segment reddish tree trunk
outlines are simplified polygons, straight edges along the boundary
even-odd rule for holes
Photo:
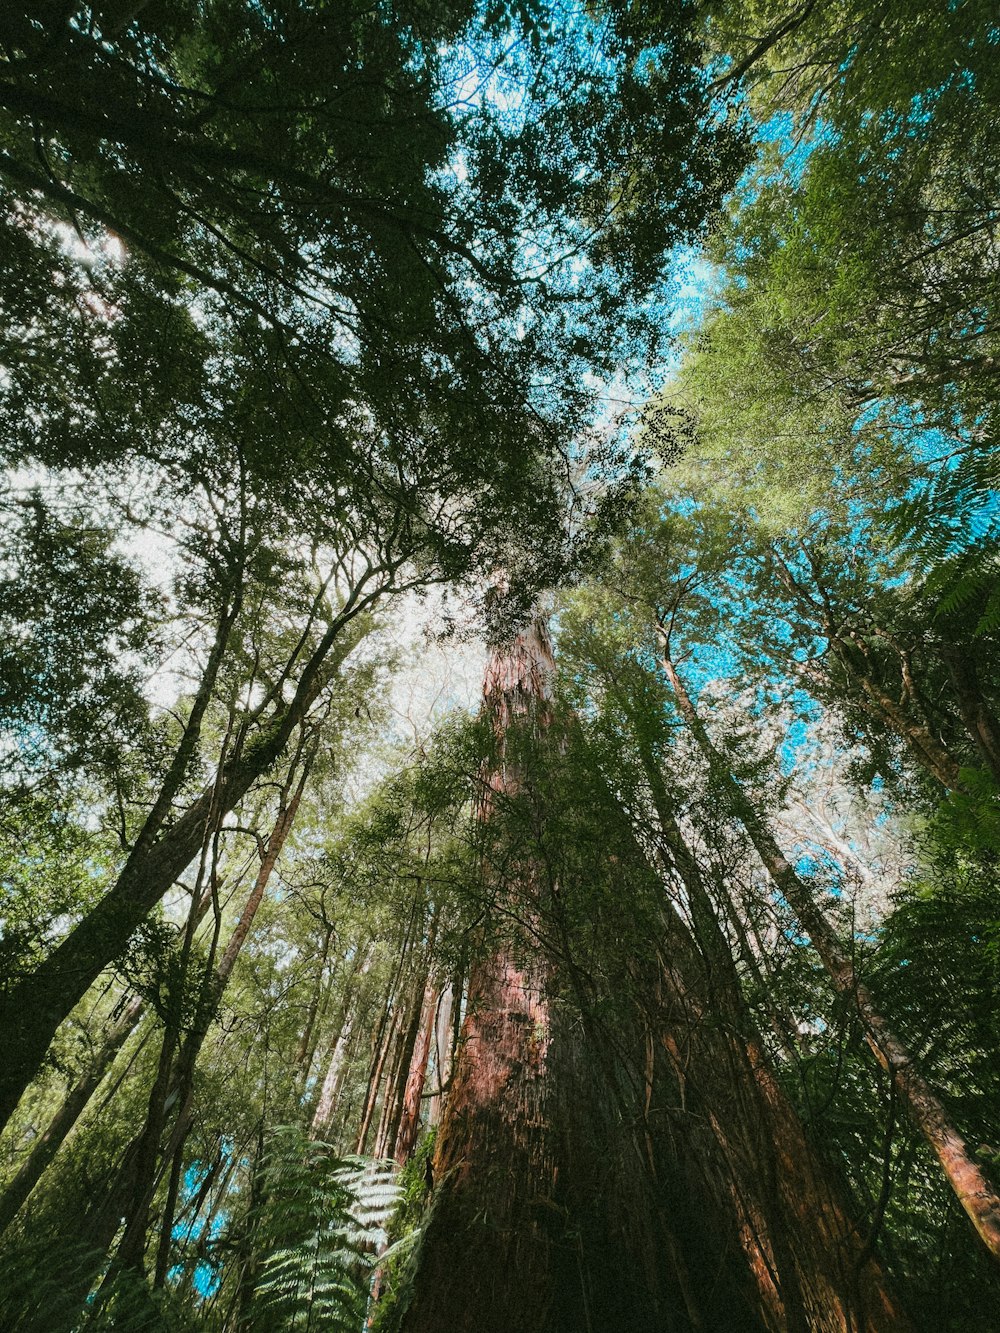
[[[378,1095],[385,1066],[391,1052],[396,1049],[400,1020],[398,1005],[395,1005],[387,1017],[387,1028],[384,1028],[382,1038],[373,1053],[363,1108],[361,1123],[358,1133],[355,1151],[361,1154],[365,1152],[375,1109],[378,1103]]]
[[[439,991],[429,982],[425,989],[419,1034],[413,1052],[403,1098],[403,1106],[393,1155],[399,1164],[404,1165],[412,1154],[419,1134],[421,1105],[436,1021]]]
[[[662,978],[674,1016],[663,1043],[679,1085],[692,1090],[711,1129],[739,1221],[739,1236],[758,1289],[765,1323],[778,1330],[904,1329],[907,1325],[852,1219],[841,1190],[809,1142],[801,1120],[774,1076],[746,1005],[730,948],[720,927],[696,857],[677,822],[663,778],[653,757],[639,745],[665,850],[686,891],[694,928],[693,939],[674,912],[666,911],[664,951],[671,961]]]
[[[423,987],[418,994],[413,996],[408,1007],[405,1024],[400,1026],[389,1072],[385,1082],[381,1112],[374,1155],[379,1158],[387,1158],[391,1155],[402,1114],[405,1091],[421,1019]]]
[[[908,1328],[804,1140],[800,1124],[754,1047],[735,1025],[739,1004],[730,991],[731,956],[711,988],[730,995],[730,1012],[693,998],[706,983],[706,964],[679,917],[668,911],[659,956],[637,913],[623,960],[600,951],[611,972],[598,998],[606,1015],[596,1022],[561,927],[564,905],[537,865],[526,860],[494,892],[524,925],[523,934],[474,965],[460,1047],[432,1164],[437,1185],[413,1278],[392,1327],[406,1333],[506,1333],[518,1327],[545,1333],[635,1332],[658,1329],[791,1333],[901,1333]],[[552,720],[545,684],[551,664],[544,627],[536,625],[489,665],[486,696],[498,732],[499,756],[487,776],[483,818],[496,818],[502,800],[517,795],[522,780],[506,741],[508,729],[526,724],[542,735]],[[563,939],[563,947],[541,948],[541,938]],[[621,848],[634,843],[625,829]]]
[[[681,1112],[671,1115],[673,1134],[688,1146],[687,1189],[718,1212],[721,1226],[728,1211],[735,1220],[737,1239],[756,1289],[756,1308],[764,1324],[776,1333],[906,1332],[910,1327],[844,1203],[843,1190],[810,1144],[798,1115],[775,1078],[737,991],[716,972],[712,976],[710,1012],[695,996],[701,988],[693,942],[676,916],[665,925],[661,1001],[664,1020],[662,1044],[680,1094]]]
[[[537,931],[544,878],[530,859],[502,877],[486,871],[494,890],[524,929],[471,967],[467,1010],[432,1164],[436,1190],[413,1276],[390,1325],[407,1333],[510,1333],[511,1328],[586,1333],[613,1328],[619,1333],[662,1326],[663,1306],[683,1304],[676,1290],[661,1292],[647,1185],[637,1176],[628,1099],[608,1095],[574,1007],[566,1002],[558,966],[538,946]],[[495,653],[486,672],[485,704],[496,730],[498,753],[485,775],[481,817],[488,822],[504,801],[517,797],[521,784],[514,730],[542,737],[552,722],[549,681],[553,666],[546,627],[538,620],[504,650]],[[747,1333],[760,1327],[750,1319]]]

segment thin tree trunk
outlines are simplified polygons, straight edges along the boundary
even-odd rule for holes
[[[162,1288],[166,1281],[173,1235],[174,1221],[183,1166],[184,1148],[187,1137],[187,1133],[179,1136],[170,1160],[170,1171],[166,1196],[160,1226],[160,1236],[155,1259],[153,1285],[154,1289]]]
[[[424,1005],[430,986],[429,975],[437,932],[438,912],[436,906],[432,911],[423,948],[424,961],[420,966],[419,980],[414,979],[409,1020],[400,1048],[398,1062],[387,1082],[382,1121],[380,1125],[376,1156],[384,1159],[394,1155],[401,1122],[405,1112],[407,1088],[411,1074],[415,1050],[424,1019]]]
[[[302,1033],[295,1053],[296,1085],[300,1088],[306,1083],[316,1048],[315,1036],[321,1019],[324,1015],[331,988],[328,980],[323,977],[329,958],[329,951],[333,936],[333,926],[329,925],[326,930],[317,968],[316,979],[306,1011],[306,1017]]]
[[[419,1035],[413,1051],[404,1092],[402,1113],[396,1137],[393,1155],[401,1166],[407,1162],[412,1154],[418,1137],[421,1105],[436,1021],[439,990],[429,981],[425,989]]]
[[[326,1072],[310,1125],[310,1138],[326,1138],[329,1132],[345,1067],[347,1050],[353,1033],[354,1013],[349,1011],[345,1017],[337,1034],[327,1066]]]
[[[457,1027],[453,1020],[454,995],[455,989],[453,984],[449,984],[440,994],[435,1022],[433,1051],[435,1084],[431,1098],[428,1118],[430,1126],[436,1126],[439,1122],[443,1105],[444,1094],[450,1077],[453,1042],[453,1027]]]
[[[804,591],[781,556],[773,552],[773,567],[781,583],[796,601],[805,606],[810,614],[819,615],[825,634],[836,651],[847,672],[857,681],[863,696],[867,696],[867,709],[908,744],[915,758],[939,782],[948,790],[960,789],[959,763],[931,731],[924,720],[913,720],[867,670],[859,671],[852,659],[852,638],[855,652],[863,651],[864,646],[859,635],[850,635],[845,639],[841,627],[835,622],[826,606],[821,606]],[[907,668],[904,662],[904,686]]]
[[[357,995],[354,984],[368,974],[374,955],[374,945],[369,945],[363,957],[358,955],[348,981],[340,1029],[334,1043],[311,1123],[310,1134],[311,1138],[325,1138],[329,1132],[346,1065],[346,1057],[358,1015]]]
[[[398,1027],[392,1055],[385,1078],[378,1127],[375,1138],[374,1157],[385,1159],[389,1154],[394,1140],[393,1124],[398,1122],[409,1064],[416,1038],[420,1014],[420,999],[416,996],[411,996],[403,1017]]]
[[[373,1037],[368,1079],[362,1107],[361,1124],[357,1135],[355,1151],[361,1154],[365,1151],[385,1066],[390,1053],[396,1049],[397,1034],[400,1021],[400,994],[403,984],[403,978],[410,963],[414,939],[424,904],[422,898],[415,897],[385,1000],[381,1018]]]
[[[959,790],[961,786],[959,764],[924,724],[911,720],[893,698],[874,680],[867,674],[856,673],[863,690],[876,706],[881,720],[887,723],[892,730],[910,745],[912,752],[925,768],[948,790]]]
[[[282,792],[277,815],[249,895],[220,960],[207,976],[193,1026],[182,1039],[170,1077],[170,1089],[162,1111],[165,1120],[168,1105],[176,1104],[176,1116],[162,1160],[171,1162],[171,1174],[162,1222],[154,1285],[161,1286],[166,1275],[173,1218],[182,1163],[183,1147],[191,1128],[194,1115],[194,1076],[198,1058],[240,953],[247,940],[276,864],[296,817],[311,767],[311,756],[304,759],[295,792],[288,798],[295,769],[301,759],[306,739],[303,731]],[[136,1236],[133,1244],[118,1260],[137,1264],[145,1247],[146,1216],[155,1184],[154,1173],[126,1233]]]
[[[129,1158],[129,1175],[120,1174],[113,1194],[123,1201],[117,1207],[127,1215],[127,1225],[108,1277],[112,1277],[124,1268],[142,1269],[150,1206],[161,1176],[160,1165],[172,1162],[171,1182],[157,1256],[157,1283],[166,1273],[173,1208],[176,1204],[182,1150],[194,1118],[193,1080],[197,1059],[241,949],[245,943],[275,865],[294,820],[308,775],[309,761],[304,762],[295,794],[287,800],[294,770],[302,754],[303,735],[282,793],[278,815],[241,916],[216,967],[211,967],[205,980],[193,1027],[184,1036],[167,1026],[158,1071],[150,1096],[146,1123]],[[205,894],[191,915],[186,949],[212,895]],[[161,1154],[161,1141],[171,1108],[175,1108],[174,1121],[165,1149]]]
[[[710,739],[664,645],[663,664],[682,713],[728,803],[731,813],[741,822],[773,880],[805,928],[838,993],[845,995],[858,1015],[869,1046],[880,1065],[888,1072],[920,1133],[936,1155],[950,1185],[984,1245],[995,1258],[1000,1260],[1000,1197],[951,1120],[941,1100],[920,1073],[909,1051],[876,1007],[868,989],[858,980],[852,961],[806,885],[794,871]]]
[[[383,1072],[391,1050],[396,1049],[400,1020],[399,1007],[397,1003],[392,1009],[387,1031],[383,1028],[383,1036],[373,1054],[362,1112],[362,1117],[356,1141],[355,1152],[364,1155],[381,1084]]]
[[[101,972],[124,949],[135,930],[199,853],[212,821],[231,811],[285,750],[289,740],[339,666],[337,640],[343,630],[378,594],[358,588],[328,629],[302,670],[292,701],[276,710],[256,740],[238,749],[222,763],[216,778],[172,825],[160,829],[154,841],[133,849],[115,885],[37,968],[8,987],[0,1002],[0,1029],[6,1034],[6,1057],[0,1069],[0,1130],[6,1125],[26,1087],[36,1075],[56,1031]]]

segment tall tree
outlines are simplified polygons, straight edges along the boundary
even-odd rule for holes
[[[208,835],[266,773],[337,673],[345,628],[379,599],[504,558],[513,568],[523,531],[531,529],[536,577],[566,566],[562,488],[553,471],[593,415],[597,394],[580,388],[657,341],[657,321],[641,308],[670,243],[695,233],[740,156],[733,134],[700,118],[707,94],[691,55],[685,16],[668,33],[650,33],[612,5],[598,17],[575,11],[546,32],[528,12],[476,14],[465,4],[401,13],[280,2],[245,17],[218,6],[176,17],[54,10],[47,28],[16,12],[6,20],[3,86],[5,225],[12,241],[10,372],[3,389],[11,459],[93,469],[114,459],[167,482],[178,506],[193,483],[219,501],[199,539],[210,577],[214,639],[179,742],[134,829],[126,829],[126,856],[105,896],[34,970],[18,976],[2,1002],[11,1040],[0,1105],[5,1121],[63,1019],[195,856]],[[235,653],[256,591],[272,587],[280,552],[306,532],[321,570],[261,701],[246,711],[199,796],[177,802],[201,746],[203,722]],[[691,147],[666,184],[643,167],[651,142],[663,134]],[[473,115],[448,90],[475,77],[484,80]],[[506,43],[507,91],[489,82]],[[541,254],[521,240],[526,228],[544,240]],[[22,291],[45,294],[29,316]],[[643,61],[651,37],[668,39]],[[243,697],[260,688],[251,671]]]

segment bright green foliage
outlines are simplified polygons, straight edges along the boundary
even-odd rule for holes
[[[775,36],[750,67],[751,102],[772,120],[776,144],[733,197],[730,220],[713,241],[713,254],[727,274],[719,309],[700,338],[685,375],[684,394],[703,421],[703,438],[718,456],[724,454],[757,505],[777,521],[863,492],[883,505],[913,500],[910,483],[923,477],[928,502],[899,516],[899,526],[920,544],[945,533],[961,538],[962,521],[994,482],[997,286],[995,205],[1000,169],[994,125],[998,99],[995,14],[990,4],[969,0],[953,5],[896,3],[799,6],[780,17],[776,5],[715,5],[712,26],[717,42],[735,41],[737,58],[754,53],[735,37],[741,29]],[[948,469],[927,466],[929,458],[951,458]],[[920,430],[936,432],[914,447]]]

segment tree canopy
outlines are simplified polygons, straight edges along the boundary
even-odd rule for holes
[[[302,1330],[758,1333],[979,1333],[1000,1299],[1000,1033],[997,1028],[1000,716],[996,382],[998,32],[986,0],[674,3],[425,0],[63,4],[50,0],[0,15],[0,969],[0,1325],[21,1330]]]

